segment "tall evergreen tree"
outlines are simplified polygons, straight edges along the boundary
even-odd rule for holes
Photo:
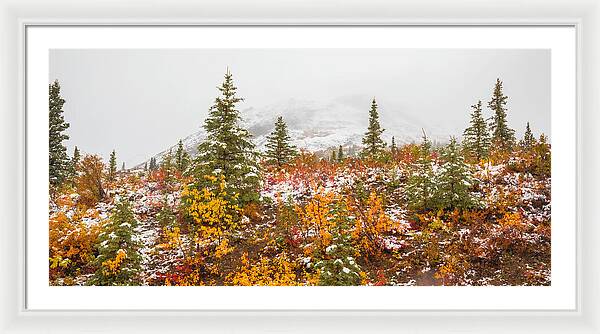
[[[330,161],[333,163],[337,162],[336,150],[334,149],[333,148],[331,155]]]
[[[379,121],[378,106],[376,102],[375,98],[373,98],[370,111],[369,112],[369,123],[368,130],[363,137],[362,142],[364,146],[363,155],[368,158],[378,158],[385,148],[386,146],[385,142],[381,138],[381,134],[385,131],[381,127]]]
[[[529,122],[527,122],[525,131],[524,136],[520,144],[525,149],[531,149],[536,144],[536,140],[530,128],[530,126]]]
[[[145,162],[144,167],[144,171],[147,171],[148,169],[148,162]]]
[[[490,126],[492,137],[492,143],[495,149],[502,151],[509,151],[515,143],[515,131],[508,127],[507,121],[506,106],[508,97],[503,94],[503,84],[498,77],[495,85],[492,98],[488,103],[488,107],[493,111],[492,121]]]
[[[291,144],[291,139],[288,133],[287,126],[283,119],[280,115],[275,122],[275,128],[272,133],[268,136],[266,145],[267,149],[266,153],[267,161],[280,167],[285,164],[289,163],[298,153],[296,147]]]
[[[478,103],[472,106],[473,110],[471,114],[470,126],[464,131],[463,138],[464,136],[463,145],[469,157],[473,158],[478,162],[487,156],[490,143],[490,139],[486,123],[482,115],[482,102],[478,100]]]
[[[339,145],[337,157],[338,162],[343,162],[344,156],[342,145]]]
[[[124,171],[125,171],[125,162],[122,162],[122,165],[121,170]]]
[[[252,202],[259,199],[258,189],[260,181],[257,159],[258,155],[251,140],[251,134],[241,126],[240,112],[236,108],[236,104],[244,99],[236,96],[236,88],[233,82],[232,74],[227,70],[224,81],[218,88],[221,94],[215,100],[214,105],[210,108],[209,113],[204,125],[207,135],[206,140],[199,145],[198,154],[194,161],[195,166],[194,173],[200,187],[206,186],[204,175],[223,175],[227,184],[228,193],[239,194],[239,199],[242,204]]]
[[[63,143],[64,140],[68,140],[70,137],[63,132],[69,128],[69,123],[65,122],[63,114],[63,106],[65,101],[60,94],[60,84],[56,79],[49,87],[49,181],[52,186],[59,186],[64,182],[71,172],[71,163],[67,154],[67,150]]]
[[[396,156],[395,155],[397,151],[397,147],[395,142],[395,138],[396,137],[392,136],[391,147],[391,151],[390,149],[392,156]]]
[[[192,160],[188,152],[186,151],[183,152],[182,165],[182,173],[186,172],[191,163],[191,159]]]
[[[156,170],[158,166],[157,165],[155,156],[154,158],[153,156],[150,160],[149,166],[149,170],[152,171]]]
[[[138,275],[140,270],[141,257],[139,253],[141,246],[138,241],[133,238],[132,234],[137,225],[137,221],[135,217],[129,201],[125,198],[118,201],[110,218],[104,227],[104,231],[98,236],[98,256],[95,261],[96,267],[98,268],[90,283],[93,285],[139,285]]]
[[[423,136],[423,140],[419,148],[419,154],[417,162],[412,169],[407,181],[406,193],[407,195],[408,205],[411,210],[426,210],[433,209],[435,205],[433,196],[436,188],[435,179],[431,156],[431,144],[424,131]]]
[[[450,209],[465,209],[475,207],[479,204],[476,198],[472,193],[471,189],[475,181],[470,170],[468,165],[465,163],[455,138],[453,136],[443,153],[442,158],[444,162],[440,169],[439,175],[436,180],[437,186],[437,190],[435,195],[439,208]]]
[[[109,161],[109,170],[108,177],[109,181],[113,181],[115,180],[116,170],[117,168],[116,153],[114,149],[111,153]]]
[[[74,150],[72,159],[72,163],[75,168],[76,168],[80,161],[81,157],[80,151],[76,145],[74,148]]]
[[[70,176],[73,184],[74,184],[76,180],[75,179],[77,176],[78,167],[81,159],[80,152],[77,146],[75,146],[73,154],[73,157],[71,158],[70,169]]]
[[[169,150],[168,152],[164,154],[161,160],[161,168],[166,171],[171,171],[173,167],[173,159],[172,150]]]
[[[539,138],[538,142],[533,146],[533,150],[535,154],[535,175],[542,177],[551,177],[551,157],[550,144],[546,135],[542,133]]]
[[[183,144],[182,140],[179,140],[179,141],[175,157],[175,162],[177,170],[181,173],[185,172],[186,171],[189,164],[189,156],[185,150]]]

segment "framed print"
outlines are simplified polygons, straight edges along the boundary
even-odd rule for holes
[[[101,298],[107,308],[403,309],[451,307],[461,309],[573,309],[575,305],[575,224],[551,224],[551,220],[566,221],[575,214],[575,160],[550,158],[575,154],[575,30],[571,27],[300,27],[29,27],[27,31],[28,80],[49,78],[49,124],[33,116],[28,118],[28,159],[32,166],[49,163],[49,175],[28,172],[29,221],[49,221],[46,235],[39,225],[27,225],[28,308],[52,308],[59,299],[62,307],[98,308],[93,304]],[[38,153],[37,134],[49,126],[49,155]],[[36,110],[47,104],[27,85],[27,110]],[[41,246],[48,239],[49,264],[42,264]],[[43,194],[32,187],[47,178],[50,190]],[[445,102],[421,106],[422,98]],[[188,306],[181,303],[185,296],[197,295]],[[140,285],[151,288],[154,294],[141,293]],[[551,178],[551,165],[562,172]],[[115,297],[131,294],[127,303]],[[445,86],[460,79],[455,88]],[[88,46],[79,46],[85,35]]]
[[[14,187],[13,222],[6,225],[6,244],[20,250],[16,259],[6,259],[5,266],[19,276],[4,285],[19,288],[6,297],[6,325],[25,330],[46,322],[58,330],[159,330],[172,326],[179,331],[202,325],[205,330],[237,331],[244,322],[256,331],[277,330],[365,331],[370,325],[391,331],[399,327],[438,332],[443,321],[456,330],[529,331],[533,328],[599,331],[591,315],[597,308],[598,287],[593,285],[596,228],[588,220],[598,178],[586,169],[595,165],[593,116],[589,111],[598,101],[591,92],[597,83],[596,42],[586,38],[595,26],[578,15],[555,21],[459,22],[362,21],[358,15],[316,22],[292,17],[287,21],[263,19],[253,10],[243,4],[245,21],[198,19],[193,22],[47,21],[20,17],[17,31],[6,42],[16,44],[19,85],[3,92],[18,111],[4,116],[20,125],[5,133],[20,169],[6,169]],[[568,5],[559,1],[546,6],[557,13]],[[108,315],[121,323],[107,327],[100,319]],[[578,13],[593,7],[592,3],[580,3]],[[414,16],[425,8],[413,3]],[[74,319],[72,325],[61,323],[65,316]],[[383,3],[378,8],[401,8]],[[516,18],[522,9],[511,7]],[[216,15],[223,7],[211,5]],[[172,7],[194,8],[184,3]]]

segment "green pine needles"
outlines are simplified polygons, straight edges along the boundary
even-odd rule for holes
[[[332,229],[332,243],[324,249],[323,259],[315,263],[315,268],[319,270],[319,285],[324,286],[355,286],[361,284],[361,274],[362,270],[354,257],[356,251],[353,245],[352,237],[350,231],[350,226],[355,222],[348,217],[348,213],[345,205],[336,204],[332,211],[338,218],[335,225]]]
[[[529,122],[527,122],[526,127],[526,129],[522,140],[520,144],[523,149],[529,150],[533,148],[537,143],[536,139],[531,130]]]
[[[488,107],[493,111],[490,128],[492,136],[491,140],[494,148],[502,152],[508,152],[513,146],[515,142],[515,131],[508,127],[506,110],[506,106],[508,97],[503,94],[503,84],[498,77],[495,85],[492,98],[488,103]]]
[[[65,122],[63,114],[63,106],[65,102],[60,93],[60,83],[56,80],[49,85],[49,179],[50,185],[56,187],[60,186],[65,182],[72,172],[71,166],[71,162],[67,154],[67,150],[62,141],[68,140],[69,136],[64,133],[69,127],[69,123]]]
[[[184,174],[187,170],[190,163],[190,157],[188,153],[184,148],[182,140],[179,140],[175,157],[175,162],[177,170],[181,173]]]
[[[373,98],[370,111],[369,112],[369,122],[368,129],[363,138],[362,141],[364,148],[362,153],[365,158],[375,159],[379,158],[384,151],[386,147],[386,143],[382,140],[381,136],[384,130],[380,125],[379,119],[378,106],[375,98]]]
[[[222,84],[218,89],[221,94],[215,100],[214,105],[210,108],[208,116],[203,126],[207,133],[207,138],[198,146],[198,154],[194,161],[194,174],[199,188],[207,187],[205,175],[224,176],[228,189],[228,193],[239,195],[239,200],[241,204],[258,201],[260,196],[258,190],[260,182],[257,159],[259,154],[255,151],[255,146],[251,139],[251,134],[241,126],[241,119],[240,112],[236,108],[236,104],[244,100],[236,95],[236,89],[231,72],[227,70]]]
[[[424,211],[444,209],[466,209],[478,207],[479,203],[477,195],[473,191],[475,180],[469,165],[465,162],[456,139],[452,137],[449,144],[442,150],[441,163],[435,170],[431,157],[431,145],[428,139],[424,136],[419,152],[419,157],[407,181],[406,192],[409,210],[418,211]]]
[[[463,132],[463,147],[468,157],[478,162],[487,157],[490,143],[490,139],[486,123],[482,113],[482,102],[478,100],[478,103],[470,107],[473,109],[471,115],[470,126]]]
[[[430,209],[434,208],[434,192],[436,188],[435,183],[435,175],[433,169],[433,163],[431,157],[431,144],[426,135],[423,133],[423,141],[419,147],[418,158],[407,180],[406,191],[408,206],[411,210],[415,210]]]
[[[117,165],[116,154],[115,150],[113,150],[110,155],[109,162],[109,169],[108,178],[111,182],[115,181],[115,178],[117,169]]]
[[[475,181],[469,166],[465,162],[463,157],[460,152],[460,148],[457,143],[456,138],[452,137],[449,143],[444,150],[442,156],[443,163],[440,167],[439,173],[436,179],[437,183],[436,200],[438,208],[449,209],[467,209],[477,207],[479,204],[477,198],[472,192]]]
[[[288,133],[287,125],[281,116],[279,116],[276,121],[274,130],[267,138],[266,146],[267,150],[265,154],[268,162],[277,166],[280,167],[288,163],[298,155],[296,147],[291,144],[291,139]]]
[[[99,234],[97,243],[98,255],[94,262],[97,268],[94,276],[90,281],[90,285],[140,285],[139,277],[141,258],[139,253],[140,245],[132,236],[137,223],[129,201],[124,198],[116,204],[111,217],[103,228],[103,232]]]

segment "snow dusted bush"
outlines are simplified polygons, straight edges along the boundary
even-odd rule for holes
[[[140,245],[132,235],[134,229],[137,225],[137,221],[127,199],[122,199],[116,205],[112,215],[103,227],[103,231],[99,234],[97,247],[98,251],[98,256],[95,261],[97,269],[93,278],[89,283],[92,285],[139,285],[139,278],[141,257],[139,253]]]
[[[354,255],[356,252],[352,246],[352,238],[347,231],[347,226],[342,225],[333,232],[333,239],[331,244],[325,250],[324,259],[316,263],[315,266],[319,273],[319,279],[318,284],[324,286],[346,286],[361,285],[362,279],[361,268],[356,262]]]

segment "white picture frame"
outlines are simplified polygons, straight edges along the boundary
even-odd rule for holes
[[[421,332],[467,331],[472,332],[600,332],[599,308],[600,292],[598,281],[599,264],[594,257],[600,254],[596,241],[600,234],[593,218],[599,180],[593,172],[598,169],[598,155],[594,151],[600,139],[595,129],[599,116],[592,111],[599,109],[599,49],[598,42],[600,7],[596,1],[580,1],[554,0],[525,6],[519,1],[488,1],[477,4],[461,1],[432,0],[425,3],[415,1],[399,4],[388,2],[349,2],[342,5],[331,1],[308,1],[284,3],[268,0],[250,4],[235,0],[224,3],[197,3],[190,1],[173,1],[160,8],[147,1],[131,1],[127,7],[117,3],[107,4],[95,0],[73,6],[55,1],[36,0],[15,2],[0,1],[3,79],[0,91],[2,116],[2,183],[1,211],[4,215],[1,231],[1,269],[0,330],[14,332],[53,331],[63,333],[89,331],[124,332],[170,332],[203,330],[209,332],[374,332],[416,331]],[[577,101],[577,136],[577,176],[578,272],[577,307],[575,311],[370,311],[223,311],[33,311],[25,309],[24,220],[25,216],[24,179],[24,33],[26,26],[43,24],[158,25],[386,25],[567,25],[577,28]]]

